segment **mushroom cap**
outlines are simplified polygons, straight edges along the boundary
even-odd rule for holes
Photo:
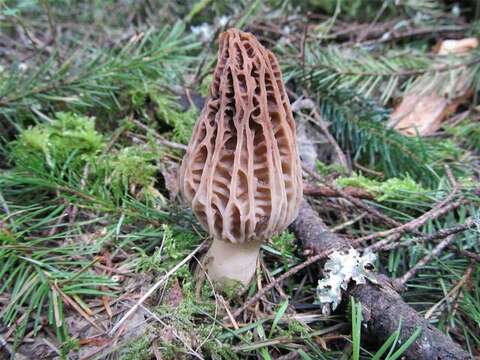
[[[220,35],[217,66],[214,71],[209,97],[196,124],[180,169],[180,189],[184,197],[191,205],[193,212],[207,232],[217,239],[234,243],[264,240],[284,230],[297,216],[302,196],[302,176],[296,141],[295,124],[278,63],[273,53],[265,49],[252,34],[230,29]]]

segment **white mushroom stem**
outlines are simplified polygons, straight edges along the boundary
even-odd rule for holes
[[[261,242],[232,243],[214,239],[210,248],[205,256],[204,264],[209,277],[214,283],[226,285],[238,282],[247,287],[255,272],[257,260],[261,244]]]

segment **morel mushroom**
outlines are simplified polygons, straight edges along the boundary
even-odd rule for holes
[[[220,35],[218,59],[210,89],[210,95],[197,122],[180,170],[180,189],[184,197],[191,205],[193,212],[203,227],[213,238],[213,242],[204,259],[204,265],[209,276],[214,282],[225,284],[233,279],[247,286],[255,271],[258,254],[262,242],[285,229],[297,216],[302,194],[301,168],[296,146],[295,124],[278,63],[273,53],[265,49],[252,34],[231,29]]]

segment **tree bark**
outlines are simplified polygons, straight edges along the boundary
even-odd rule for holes
[[[394,290],[388,277],[379,275],[378,280],[379,284],[368,283],[363,285],[352,284],[348,293],[363,305],[363,333],[369,341],[380,347],[392,333],[398,329],[401,320],[400,344],[404,343],[419,326],[421,333],[404,354],[407,359],[424,360],[463,360],[470,359],[470,355],[451,339],[433,326],[404,301],[398,293]],[[301,206],[299,215],[291,227],[304,249],[312,254],[317,254],[330,249],[344,249],[349,247],[349,241],[332,232],[328,228],[305,200]]]

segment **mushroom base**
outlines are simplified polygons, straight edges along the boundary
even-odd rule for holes
[[[214,239],[211,246],[206,254],[203,262],[208,275],[214,284],[227,286],[233,283],[238,282],[247,287],[255,272],[257,260],[261,244],[261,242],[252,242],[236,244]]]

